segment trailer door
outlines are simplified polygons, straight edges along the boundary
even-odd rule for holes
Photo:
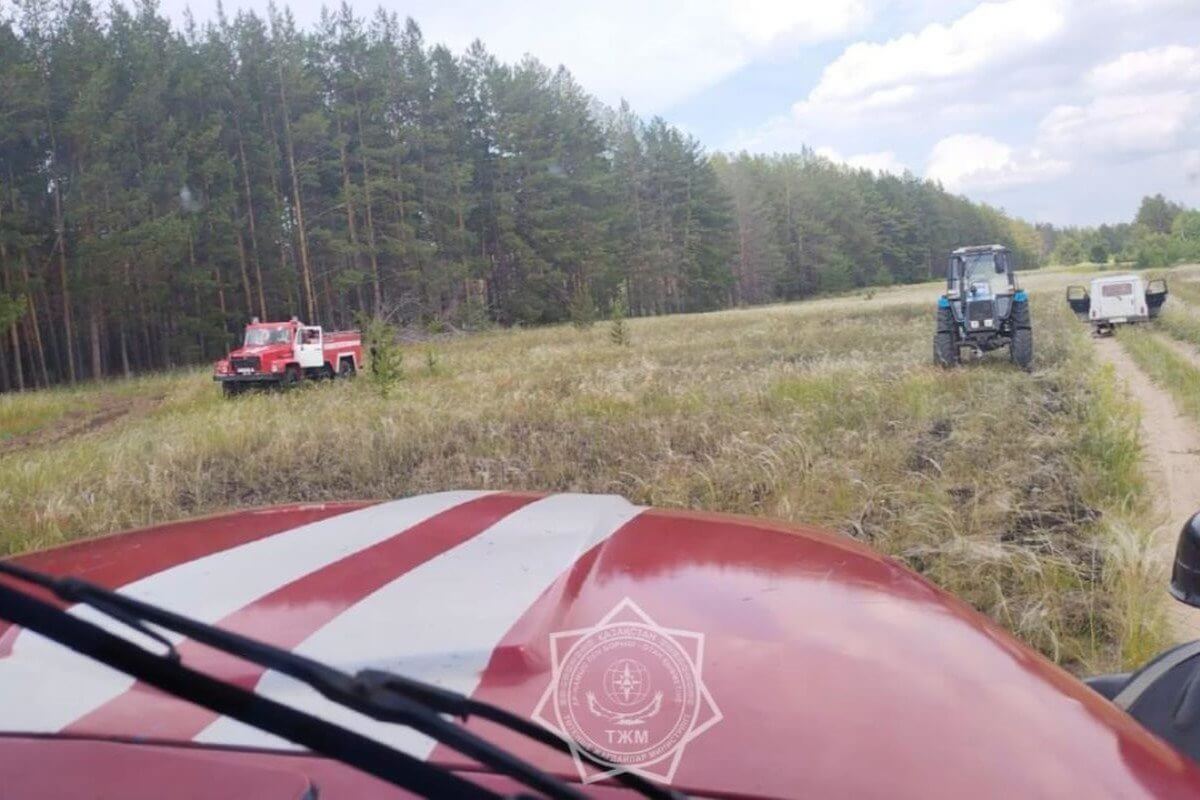
[[[1131,280],[1105,283],[1101,289],[1101,317],[1115,323],[1146,316],[1141,309],[1141,301],[1140,282]]]

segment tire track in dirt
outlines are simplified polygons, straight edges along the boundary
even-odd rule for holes
[[[59,443],[75,437],[98,431],[130,415],[141,416],[151,411],[161,403],[162,396],[109,397],[102,398],[98,407],[84,411],[71,412],[41,428],[0,442],[0,458],[34,448],[40,448]]]
[[[1200,428],[1180,412],[1167,391],[1152,382],[1113,336],[1092,339],[1101,361],[1112,365],[1118,377],[1142,410],[1140,436],[1147,470],[1156,504],[1157,518],[1164,521],[1154,531],[1155,543],[1164,554],[1162,584],[1165,590],[1179,530],[1184,521],[1200,507]],[[1200,639],[1200,612],[1170,598],[1166,608],[1174,639],[1179,642]]]

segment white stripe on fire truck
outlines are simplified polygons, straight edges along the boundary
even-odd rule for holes
[[[419,496],[371,506],[308,524],[176,566],[121,587],[123,593],[211,624],[285,584],[341,558],[368,547],[437,514],[484,494],[476,491],[461,491]],[[0,707],[5,730],[53,733],[128,690],[135,682],[127,676],[79,655],[32,632],[21,631],[8,658],[0,660]],[[69,611],[114,633],[158,651],[162,647],[88,607],[74,606]],[[168,634],[175,642],[182,638]]]
[[[295,648],[296,652],[354,671],[365,668],[387,669],[470,695],[475,690],[493,652],[511,627],[552,583],[590,549],[606,539],[644,510],[620,497],[564,494],[546,497],[516,511],[477,536],[420,565],[352,607]],[[257,685],[257,691],[426,759],[436,743],[402,726],[383,724],[334,704],[288,677],[268,671]],[[223,745],[292,748],[290,743],[228,718],[221,718],[196,737],[196,741]]]

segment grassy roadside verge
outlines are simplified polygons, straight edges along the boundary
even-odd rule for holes
[[[950,372],[930,366],[932,304],[848,299],[628,322],[633,346],[611,345],[606,327],[499,331],[437,346],[437,369],[425,369],[424,345],[406,355],[407,377],[397,394],[382,399],[364,382],[223,400],[202,371],[153,378],[134,389],[162,396],[152,412],[55,445],[0,457],[0,554],[181,517],[254,504],[393,496],[453,488],[499,488],[620,493],[639,503],[761,515],[833,528],[896,556],[1070,668],[1090,672],[1129,666],[1158,649],[1165,637],[1157,581],[1146,553],[1145,488],[1138,466],[1137,413],[1107,375],[1096,372],[1086,330],[1068,313],[1057,291],[1034,295],[1036,370],[1028,374],[1014,369],[1002,352]]]
[[[1129,328],[1120,332],[1120,342],[1137,364],[1156,383],[1167,389],[1178,407],[1195,420],[1200,421],[1200,371],[1193,362],[1159,339],[1150,330]],[[1174,330],[1164,325],[1168,333],[1174,333]],[[1166,323],[1166,314],[1161,320]]]

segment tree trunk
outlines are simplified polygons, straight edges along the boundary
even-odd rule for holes
[[[253,298],[248,272],[245,246],[239,222],[235,210],[234,228],[238,254],[240,272],[247,316],[254,317]]]
[[[273,157],[269,161],[269,175],[271,183],[275,214],[277,220],[282,219],[282,212],[286,202],[281,187],[281,182],[278,176],[278,171],[274,156],[278,155],[280,150],[273,122],[264,108],[264,125],[270,132]],[[280,269],[282,275],[288,271],[287,244],[281,230],[281,234],[278,238],[280,257]],[[289,315],[295,315],[298,311],[293,298],[291,281],[285,284],[286,306]]]
[[[26,288],[29,308],[28,321],[31,336],[34,346],[34,353],[40,372],[42,385],[46,387],[50,384],[44,346],[42,341],[36,305],[33,292],[29,290],[30,280],[27,261],[24,256],[20,260],[23,284]]]
[[[94,301],[89,307],[89,326],[91,361],[91,376],[93,380],[100,380],[103,376],[100,336],[101,329],[98,312]]]
[[[300,253],[300,261],[308,320],[311,325],[317,318],[317,308],[313,285],[299,180],[296,164],[290,122],[290,113],[288,105],[282,63],[279,70],[281,108],[283,119],[285,146],[291,179],[293,199],[295,210]]]
[[[75,344],[71,308],[70,290],[68,280],[67,258],[65,242],[66,236],[59,183],[56,179],[53,191],[59,262],[60,287],[63,310],[63,330],[65,341],[65,353],[69,382],[73,384],[77,381],[74,350]]]
[[[359,271],[359,247],[355,213],[345,140],[342,135],[342,123],[339,115],[337,123],[340,159],[342,173],[349,241],[351,245],[351,266],[355,271]]]
[[[132,373],[128,353],[127,338],[124,319],[119,326],[119,338],[120,352],[123,374],[126,379],[132,378]]]
[[[360,150],[360,158],[363,174],[364,199],[368,246],[368,253],[372,271],[373,291],[373,314],[378,317],[382,312],[382,292],[379,268],[376,249],[376,241],[373,220],[371,189],[371,182],[362,121],[361,109],[358,103],[356,90],[355,95],[356,112],[358,127]]]
[[[14,379],[19,391],[24,391],[24,382],[21,359],[22,360],[18,327],[20,320],[20,315],[12,320],[10,327],[10,337],[14,360],[13,378],[10,378],[9,369],[4,354],[4,346],[0,343],[0,359],[4,362],[0,371],[0,376],[3,380],[3,390],[9,390]],[[6,244],[0,243],[0,287],[7,296],[12,289],[8,266],[9,260]],[[3,202],[0,200],[0,222],[3,216]]]
[[[259,256],[253,198],[252,193],[239,118],[235,113],[234,118],[243,183],[247,209],[247,217],[249,228],[252,261],[255,273],[257,285],[260,317],[265,321],[268,317],[264,291],[261,263]]]
[[[16,386],[18,391],[24,391],[25,387],[25,382],[23,370],[18,321],[14,321],[10,328],[10,337],[13,355],[13,370]]]

